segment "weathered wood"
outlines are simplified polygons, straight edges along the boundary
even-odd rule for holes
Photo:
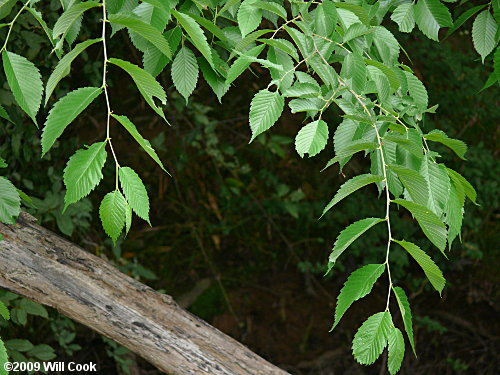
[[[5,238],[0,243],[0,287],[56,309],[63,314],[118,342],[145,359],[167,374],[183,375],[191,374],[238,375],[286,375],[287,373],[263,359],[238,342],[181,308],[170,296],[161,294],[120,272],[110,264],[36,224],[27,214],[22,214],[15,226],[0,225],[0,232]]]

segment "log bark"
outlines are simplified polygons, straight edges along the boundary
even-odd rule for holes
[[[63,314],[114,340],[145,359],[167,374],[182,375],[193,374],[228,375],[286,375],[287,373],[263,359],[235,340],[180,307],[170,296],[161,294],[120,272],[106,261],[87,252],[35,223],[34,219],[23,212],[16,225],[0,225],[0,233],[5,237],[0,243],[0,287],[40,303],[54,308]]]

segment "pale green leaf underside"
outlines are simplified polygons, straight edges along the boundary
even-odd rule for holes
[[[366,365],[373,364],[383,351],[387,344],[388,336],[392,322],[391,314],[387,311],[386,311],[371,315],[362,325],[355,334],[352,346],[353,354],[358,363]]]
[[[100,6],[99,2],[93,1],[88,1],[84,2],[75,4],[68,9],[59,17],[54,26],[53,31],[53,38],[57,38],[62,35],[64,40],[64,37],[69,30],[72,25],[85,11],[94,7]]]
[[[333,264],[335,263],[337,259],[345,250],[351,244],[360,236],[369,229],[375,225],[384,221],[386,219],[374,218],[366,218],[351,224],[340,233],[334,245],[332,252],[329,257],[329,262]]]
[[[262,18],[262,10],[252,5],[258,1],[254,0],[244,0],[240,6],[237,15],[238,25],[240,29],[241,33],[243,37],[256,29],[260,25]]]
[[[418,172],[408,168],[398,165],[389,165],[389,168],[395,172],[400,180],[407,191],[413,202],[422,205],[427,205],[429,198],[429,188],[427,183],[425,179]]]
[[[199,74],[198,65],[195,56],[191,50],[186,47],[182,47],[177,54],[172,64],[171,74],[173,82],[178,92],[187,100],[194,90],[198,80],[198,72]]]
[[[385,264],[369,264],[358,269],[351,273],[340,292],[337,299],[337,303],[335,313],[335,320],[332,329],[336,327],[344,314],[352,304],[354,302],[364,297],[370,293],[375,283],[385,270]]]
[[[405,345],[403,335],[399,329],[395,327],[391,327],[388,338],[388,359],[387,364],[388,370],[391,375],[394,375],[400,370],[404,355],[405,349]]]
[[[126,199],[133,211],[140,217],[149,223],[149,200],[147,191],[141,179],[133,169],[129,167],[121,167],[119,170],[119,177],[121,186]]]
[[[484,64],[485,59],[493,50],[497,43],[496,35],[497,33],[498,27],[496,22],[489,10],[485,10],[479,14],[474,21],[472,29],[472,38],[474,46],[476,50],[480,55]]]
[[[417,262],[421,267],[431,283],[437,291],[441,294],[446,282],[443,276],[441,271],[431,258],[422,250],[416,245],[410,242],[405,241],[401,241],[393,240],[397,243],[403,247]]]
[[[447,7],[438,0],[418,0],[418,1],[414,9],[416,22],[420,30],[428,37],[433,40],[438,41],[438,34],[440,27],[452,27],[452,19]]]
[[[328,138],[328,125],[322,120],[318,120],[308,124],[301,129],[298,133],[295,140],[295,146],[296,150],[301,157],[304,157],[304,153],[308,153],[310,157],[315,156],[325,148]]]
[[[385,177],[369,174],[364,174],[362,175],[356,176],[345,182],[339,189],[332,200],[328,204],[323,211],[322,216],[327,212],[335,205],[343,199],[359,189],[369,184],[378,182],[382,181]]]
[[[20,212],[20,208],[21,200],[18,192],[14,185],[10,181],[4,177],[0,177],[0,222],[8,224],[15,224],[16,219]]]
[[[103,227],[105,231],[115,244],[125,225],[126,219],[127,202],[121,193],[117,190],[109,193],[103,198],[100,206],[99,213]]]
[[[446,246],[447,233],[445,225],[441,221],[431,210],[421,205],[401,199],[395,199],[393,202],[402,206],[409,210],[412,215],[413,215],[419,224],[427,238],[444,254],[444,250]]]
[[[37,124],[36,119],[36,115],[41,104],[43,89],[40,73],[37,67],[31,62],[24,57],[11,52],[3,51],[2,55],[4,70],[9,85],[17,103],[26,114]]]
[[[280,118],[284,105],[284,98],[277,92],[271,92],[265,88],[257,93],[252,100],[250,108],[250,114],[249,116],[252,135],[250,142],[254,140],[256,136],[257,136],[270,128]]]
[[[78,201],[89,194],[99,183],[103,176],[102,169],[105,163],[107,154],[105,148],[106,142],[98,142],[85,149],[80,149],[70,158],[64,171],[63,179],[67,190],[65,197],[65,207]]]
[[[162,109],[156,105],[153,99],[154,97],[158,98],[164,106],[166,103],[166,93],[162,87],[151,74],[148,73],[136,65],[131,63],[130,62],[115,58],[110,58],[108,62],[117,66],[118,66],[124,70],[131,76],[140,92],[150,107],[160,116],[165,119],[165,116]]]
[[[408,33],[412,31],[415,25],[414,8],[413,3],[404,3],[399,5],[394,11],[391,16],[391,19],[399,26],[399,31]]]
[[[61,79],[68,75],[70,71],[71,64],[76,57],[88,47],[96,43],[101,41],[101,39],[91,39],[78,44],[60,60],[48,79],[45,90],[45,105],[48,101],[55,88]]]
[[[446,206],[450,193],[450,181],[446,171],[446,167],[442,164],[438,164],[429,158],[428,153],[424,158],[419,172],[426,181],[429,188],[429,199],[426,206],[440,218]]]
[[[164,167],[163,164],[152,147],[149,141],[143,138],[141,134],[138,131],[135,125],[125,116],[120,116],[115,114],[111,114],[132,136],[143,149],[164,171],[168,173]]]
[[[49,151],[53,144],[71,122],[97,97],[101,94],[103,88],[97,87],[86,87],[77,89],[69,93],[58,101],[51,110],[48,116],[43,130],[41,142],[42,148],[42,156]]]
[[[397,300],[398,305],[400,310],[404,325],[410,344],[415,355],[416,355],[414,340],[413,331],[412,316],[411,309],[409,304],[408,299],[404,291],[401,287],[392,287]]]

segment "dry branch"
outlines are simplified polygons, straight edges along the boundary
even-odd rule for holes
[[[54,308],[63,314],[118,342],[145,359],[167,374],[181,375],[194,374],[235,375],[286,375],[287,373],[263,359],[238,342],[183,309],[169,296],[158,293],[147,286],[121,273],[106,261],[91,254],[35,223],[29,215],[23,213],[15,226],[0,225],[0,232],[5,238],[0,243],[1,260],[0,265],[0,287],[40,303]]]

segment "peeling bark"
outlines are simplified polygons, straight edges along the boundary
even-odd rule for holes
[[[180,307],[170,296],[161,294],[120,272],[104,260],[93,255],[35,223],[34,219],[24,212],[14,226],[0,224],[0,233],[5,237],[0,243],[0,287],[40,303],[54,308],[63,314],[114,340],[145,359],[167,374],[181,375],[194,374],[235,375],[284,375],[288,373],[271,364],[236,341]]]

